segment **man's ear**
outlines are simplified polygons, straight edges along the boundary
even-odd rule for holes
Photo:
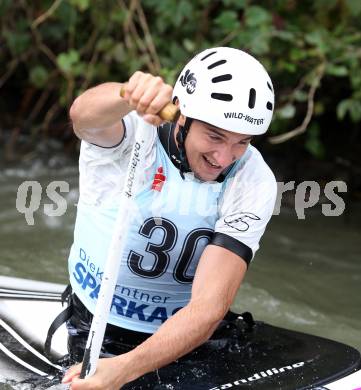
[[[186,117],[182,114],[180,114],[177,122],[178,125],[183,126],[185,125]]]
[[[178,118],[176,124],[178,129],[178,126],[184,126],[186,119],[186,117],[184,115],[180,114]],[[173,100],[173,104],[175,104],[179,109],[180,103],[177,97],[176,96]]]

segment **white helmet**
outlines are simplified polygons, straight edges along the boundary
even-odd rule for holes
[[[173,100],[178,97],[181,113],[187,117],[203,121],[225,130],[242,134],[257,135],[266,133],[272,118],[274,103],[274,93],[271,79],[262,64],[250,55],[238,49],[226,47],[217,47],[204,50],[193,58],[184,68],[178,78],[173,91]]]

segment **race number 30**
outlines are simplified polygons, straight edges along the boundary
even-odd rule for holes
[[[164,274],[168,269],[170,262],[170,257],[169,252],[173,249],[177,242],[178,236],[178,230],[175,224],[171,221],[165,218],[148,218],[139,229],[139,234],[150,240],[145,248],[145,252],[149,253],[154,257],[154,261],[151,267],[145,268],[143,264],[144,260],[144,256],[132,250],[128,256],[128,266],[133,273],[139,276],[147,278],[157,278]],[[173,278],[180,283],[192,283],[194,276],[187,274],[191,263],[200,240],[205,238],[209,242],[213,233],[213,229],[201,228],[192,230],[188,233],[182,245],[179,257],[175,265],[173,272]],[[163,231],[163,238],[161,243],[157,244],[151,242],[152,237],[159,228]]]

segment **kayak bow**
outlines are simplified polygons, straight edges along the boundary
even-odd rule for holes
[[[128,390],[145,389],[166,389],[203,390],[239,389],[270,390],[274,389],[291,390],[321,389],[338,390],[354,390],[361,387],[361,362],[360,353],[352,347],[330,340],[277,327],[257,321],[253,327],[239,317],[236,339],[232,335],[227,339],[213,339],[187,357],[165,367],[154,373],[150,373],[123,387]],[[63,370],[61,366],[53,363],[44,356],[44,345],[48,328],[53,320],[62,309],[61,293],[66,287],[62,285],[4,277],[0,277],[0,383],[14,384],[19,383],[42,383],[41,387],[52,385],[60,380]],[[66,330],[64,325],[54,336],[51,353],[54,360],[66,354]]]

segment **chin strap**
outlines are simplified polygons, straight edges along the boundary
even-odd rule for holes
[[[183,179],[184,179],[184,174],[185,172],[189,172],[191,171],[187,157],[185,147],[185,141],[191,125],[194,118],[186,117],[185,123],[183,126],[179,125],[179,130],[176,136],[176,137],[178,144],[179,154],[181,162],[180,167],[180,174]]]

